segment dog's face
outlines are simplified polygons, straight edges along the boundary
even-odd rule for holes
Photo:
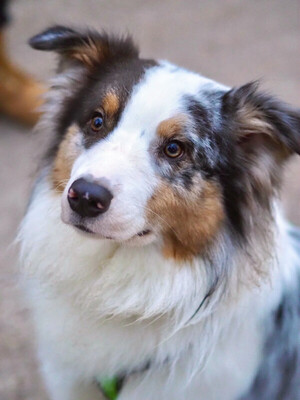
[[[299,114],[267,96],[258,94],[254,83],[232,90],[200,76],[167,63],[141,59],[131,40],[112,38],[92,32],[81,34],[67,28],[55,27],[33,38],[31,42],[34,48],[59,51],[61,58],[61,75],[76,69],[78,77],[71,79],[62,103],[54,116],[58,139],[54,146],[51,179],[55,190],[62,191],[62,221],[95,237],[136,244],[145,244],[154,241],[161,242],[164,255],[181,259],[192,257],[206,250],[220,232],[225,230],[238,237],[243,237],[247,228],[246,214],[255,211],[258,205],[267,209],[275,187],[281,162],[294,151],[300,152],[299,127]]]

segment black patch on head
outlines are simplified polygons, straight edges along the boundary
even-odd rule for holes
[[[55,26],[30,39],[31,46],[35,49],[58,52],[61,56],[61,61],[64,66],[63,70],[80,64],[83,68],[81,83],[74,82],[73,93],[66,97],[56,121],[57,136],[47,154],[47,159],[51,160],[55,155],[67,129],[73,123],[77,123],[84,133],[84,144],[87,148],[110,133],[116,126],[134,85],[138,83],[147,69],[156,65],[155,61],[138,58],[138,50],[130,36],[120,37],[91,30],[79,31],[64,26]],[[101,107],[101,103],[108,92],[112,92],[117,96],[119,105],[117,112],[110,119],[106,118],[103,128],[98,132],[92,132],[85,126],[95,111]]]
[[[71,98],[66,100],[59,119],[58,130],[59,136],[63,135],[67,128],[74,122],[78,124],[84,133],[84,145],[88,148],[101,139],[105,137],[116,127],[122,113],[133,88],[140,80],[147,69],[155,65],[154,60],[132,59],[126,59],[111,63],[107,63],[96,68],[90,73],[86,75],[83,87]],[[106,116],[103,128],[97,133],[90,131],[86,126],[94,111],[101,107],[104,98],[111,90],[117,96],[119,104],[117,113],[108,120],[109,116]]]

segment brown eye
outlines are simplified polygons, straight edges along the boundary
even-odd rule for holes
[[[91,121],[90,125],[92,130],[96,132],[100,130],[102,128],[104,121],[103,115],[99,112],[98,112],[94,114],[91,120]]]
[[[171,158],[177,158],[183,154],[183,148],[181,144],[176,141],[171,141],[173,142],[170,142],[165,146],[164,151],[165,155]]]

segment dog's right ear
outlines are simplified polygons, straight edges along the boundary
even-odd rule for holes
[[[54,51],[60,54],[63,59],[79,63],[88,68],[91,69],[110,61],[127,58],[137,58],[139,53],[137,48],[130,36],[122,37],[117,37],[109,35],[104,32],[102,33],[92,30],[80,31],[74,30],[68,27],[60,26],[54,26],[29,39],[29,43],[32,48],[45,51]]]

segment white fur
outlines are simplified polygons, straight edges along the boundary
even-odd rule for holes
[[[180,265],[163,257],[157,239],[141,247],[130,247],[123,243],[84,236],[61,221],[61,197],[51,189],[46,170],[44,176],[38,184],[20,232],[22,251],[21,257],[36,325],[42,368],[51,398],[55,400],[97,400],[100,396],[92,382],[98,377],[112,376],[126,371],[143,369],[144,365],[151,359],[150,371],[132,374],[119,400],[180,400],[236,400],[249,388],[261,360],[263,340],[262,321],[278,304],[284,286],[292,284],[294,273],[294,256],[286,238],[285,227],[277,215],[278,229],[272,247],[273,257],[256,243],[257,257],[264,265],[266,277],[254,283],[244,278],[253,266],[245,254],[237,254],[231,259],[230,274],[217,290],[211,303],[191,319],[195,311],[206,294],[208,282],[206,266],[200,257]],[[212,84],[208,80],[182,70],[178,75],[169,74],[169,64],[162,68],[153,69],[135,90],[117,129],[111,137],[87,151],[75,163],[69,184],[82,175],[90,174],[99,179],[106,178],[114,190],[115,202],[109,217],[96,227],[104,235],[115,235],[120,240],[126,240],[144,228],[144,207],[156,184],[155,173],[151,161],[145,154],[158,123],[178,112],[178,100],[182,92],[196,93],[201,85]],[[216,243],[216,261],[223,262],[223,254],[229,251],[222,231]],[[69,219],[65,192],[62,199],[65,220]],[[140,133],[146,127],[147,133],[141,140]],[[285,262],[283,267],[281,245],[284,249]],[[154,98],[153,103],[147,104],[149,98]]]

